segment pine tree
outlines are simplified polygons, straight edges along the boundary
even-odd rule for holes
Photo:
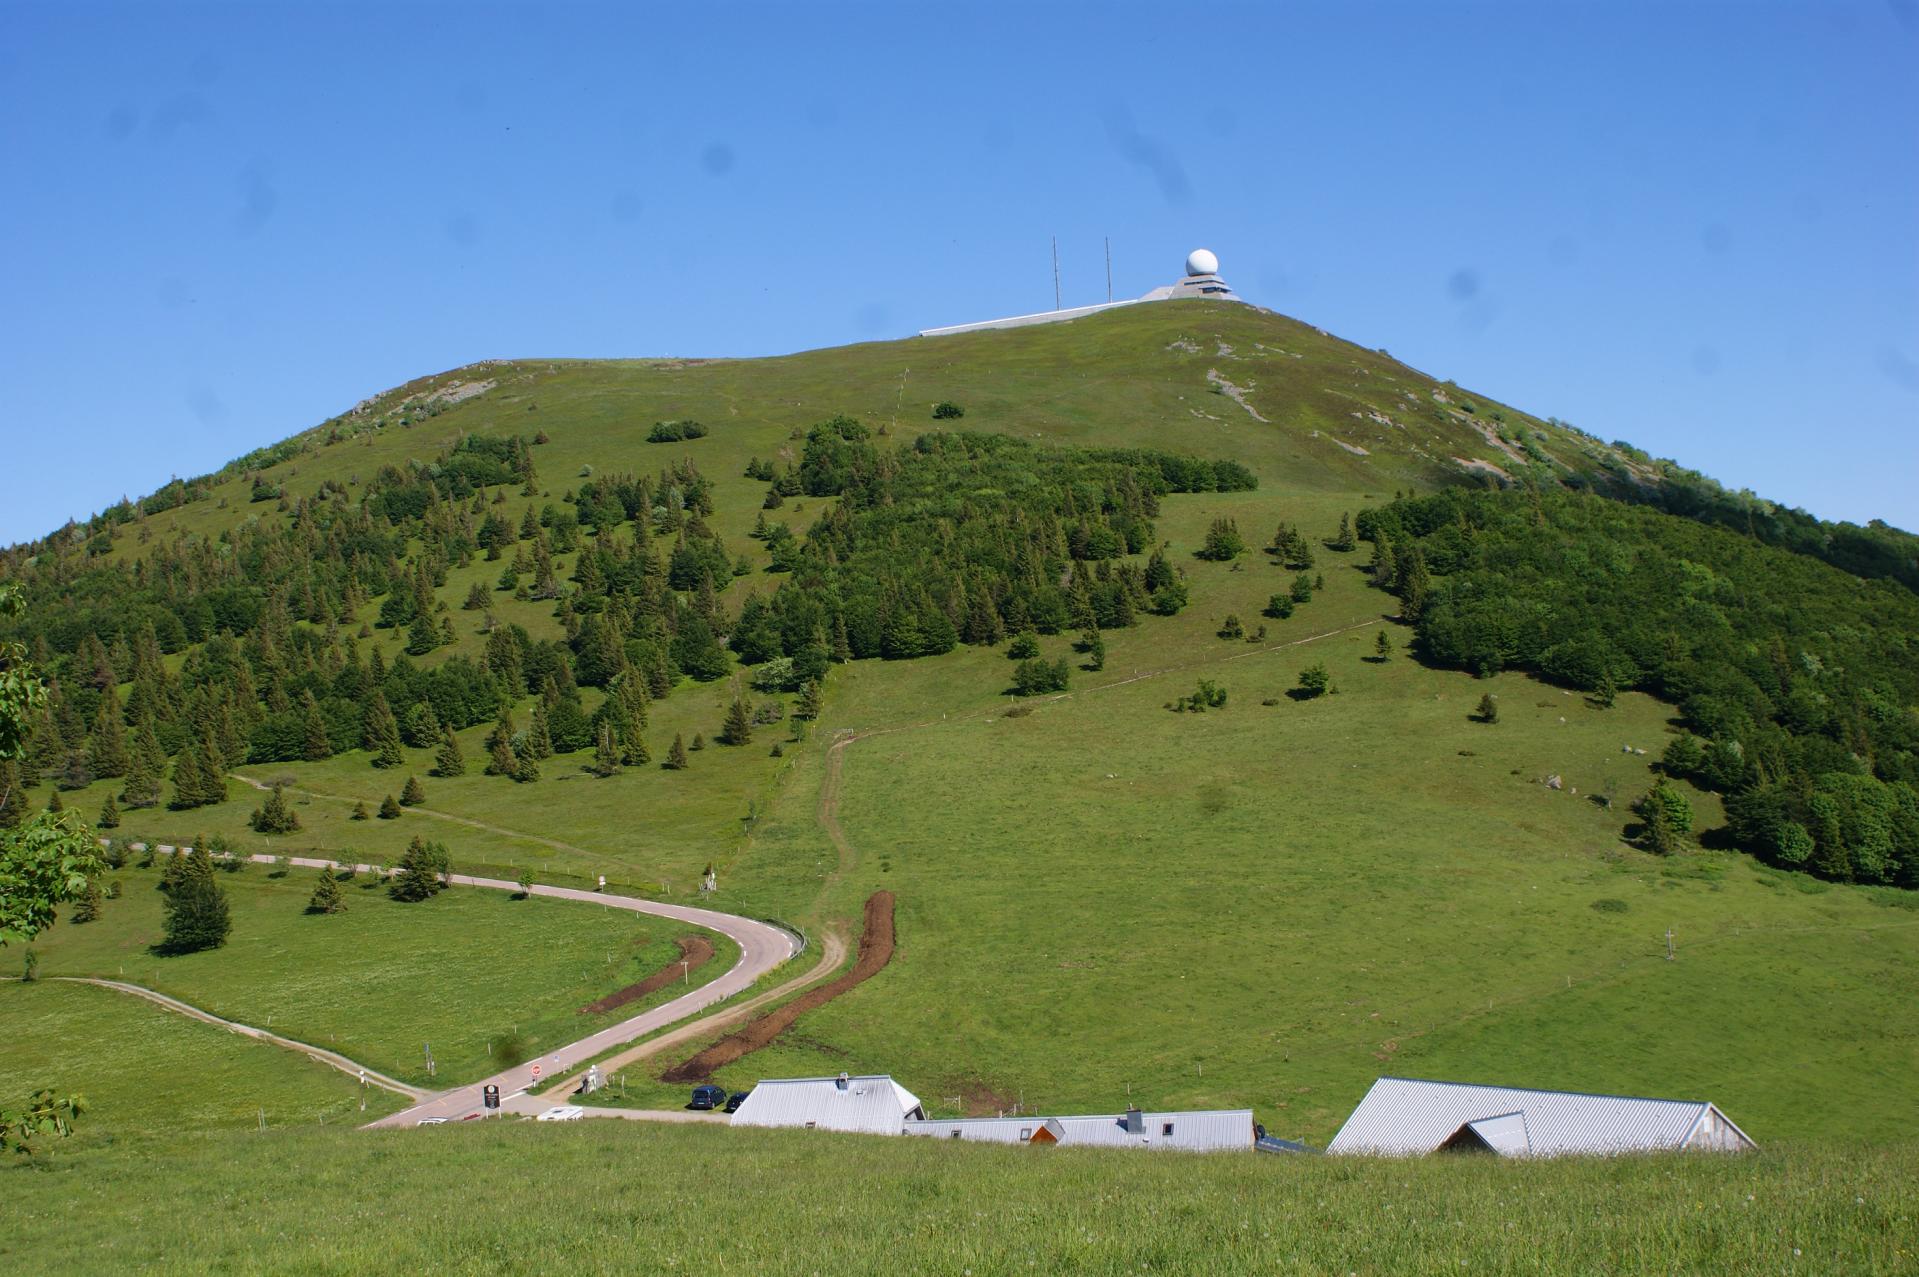
[[[96,822],[97,827],[103,829],[113,829],[119,827],[121,821],[120,814],[113,795],[109,793],[105,799],[99,816]]]
[[[465,762],[456,736],[451,726],[444,726],[442,730],[442,742],[431,774],[441,777],[455,777],[465,774]]]
[[[171,893],[180,883],[186,870],[186,854],[176,847],[168,856],[163,867],[160,881],[156,888],[163,893]]]
[[[126,740],[123,714],[115,688],[109,687],[101,698],[89,747],[88,762],[95,777],[123,777],[127,772],[130,762]]]
[[[1385,662],[1390,658],[1393,648],[1391,640],[1387,633],[1383,629],[1376,632],[1376,638],[1374,648],[1375,654],[1374,658],[1376,662]]]
[[[621,765],[620,753],[615,745],[611,726],[603,722],[598,731],[594,761],[590,768],[593,773],[602,777],[608,777],[617,773]]]
[[[303,756],[307,761],[318,761],[330,757],[333,752],[326,718],[312,692],[307,690],[302,697],[303,731],[304,735]]]
[[[687,751],[682,736],[676,733],[663,767],[672,770],[679,770],[687,768],[688,764]]]
[[[304,911],[309,914],[331,915],[345,911],[347,906],[334,872],[329,868],[322,868],[313,893]]]
[[[1342,552],[1349,552],[1355,549],[1357,544],[1354,532],[1350,513],[1342,513],[1338,530],[1333,540],[1328,543],[1330,549]]]
[[[550,730],[550,712],[546,701],[543,697],[535,703],[531,724],[521,746],[517,751],[525,760],[536,762],[551,757],[554,753]]]
[[[650,752],[641,733],[633,731],[621,745],[620,760],[626,766],[643,766],[651,762]]]
[[[231,928],[229,905],[223,889],[213,876],[211,859],[204,846],[196,846],[182,861],[179,878],[167,893],[161,950],[169,954],[182,954],[218,947],[224,944]]]
[[[488,764],[485,769],[485,774],[515,777],[519,768],[519,761],[508,737],[496,735],[490,747]]]
[[[406,902],[422,902],[444,889],[450,870],[448,855],[445,846],[414,836],[400,862],[400,872],[394,879],[388,893],[393,899]]]
[[[823,708],[823,699],[821,686],[817,679],[806,683],[802,689],[799,700],[794,711],[795,717],[810,721],[818,718]]]
[[[404,806],[417,806],[423,804],[426,800],[426,795],[423,787],[416,777],[409,776],[403,788],[400,798],[400,803]]]
[[[403,811],[393,795],[388,794],[383,799],[378,809],[377,816],[383,820],[390,820],[399,818]]]
[[[1482,723],[1492,724],[1498,722],[1498,709],[1496,697],[1488,691],[1482,695],[1477,704],[1474,716]]]
[[[98,878],[89,878],[71,919],[75,923],[85,923],[97,920],[101,913],[104,897]]]
[[[701,751],[707,746],[703,734],[697,732],[689,746],[690,751]]]
[[[185,810],[204,805],[204,795],[208,787],[201,751],[196,743],[187,743],[175,759],[173,775],[173,794],[168,804],[173,810]]]
[[[365,804],[362,800],[361,802],[356,802],[349,818],[354,821],[364,821],[370,818]]]
[[[724,744],[739,746],[750,743],[752,736],[752,728],[750,716],[743,699],[736,697],[733,701],[726,716],[722,731],[717,738]]]
[[[251,814],[249,825],[256,832],[273,835],[295,832],[300,828],[300,821],[285,803],[282,786],[275,785],[263,805]]]
[[[14,828],[22,822],[28,811],[24,786],[17,763],[10,758],[0,758],[0,828]]]
[[[375,755],[371,764],[378,768],[388,768],[403,765],[404,761],[397,722],[383,694],[376,690],[367,710],[363,743]]]
[[[57,814],[66,810],[60,791],[57,787],[52,790],[47,807],[48,813]]]

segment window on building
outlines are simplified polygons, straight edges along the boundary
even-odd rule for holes
[[[1163,1123],[1161,1132],[1163,1137],[1169,1137],[1173,1134],[1174,1125],[1171,1121]]]
[[[962,1138],[962,1133],[960,1129],[956,1128],[951,1131],[950,1137],[956,1139]]]
[[[1027,1141],[1031,1139],[1032,1135],[1032,1128],[1022,1128],[1019,1137],[1021,1141]]]

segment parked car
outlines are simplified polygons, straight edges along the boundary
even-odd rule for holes
[[[728,1101],[728,1093],[723,1087],[710,1084],[704,1084],[693,1088],[689,1108],[696,1110],[709,1111],[722,1108]]]
[[[725,1112],[730,1114],[736,1112],[751,1093],[750,1090],[733,1092],[725,1104]]]
[[[537,1117],[536,1121],[545,1122],[579,1121],[584,1118],[584,1110],[581,1106],[565,1105],[551,1108]]]
[[[416,1124],[418,1126],[424,1126],[446,1124],[449,1120],[444,1117],[428,1117],[419,1120]]]

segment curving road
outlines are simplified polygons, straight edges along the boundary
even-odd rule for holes
[[[457,1119],[483,1110],[483,1086],[498,1085],[503,1101],[533,1085],[532,1067],[538,1064],[548,1080],[615,1047],[705,1009],[744,990],[798,951],[792,935],[778,926],[716,911],[578,889],[534,884],[531,894],[646,914],[706,928],[730,937],[739,947],[740,957],[726,973],[682,996],[488,1078],[427,1097],[411,1107],[370,1123],[368,1127],[412,1126],[427,1118]],[[255,855],[248,858],[259,863],[282,863],[311,868],[344,868],[341,862],[318,858]],[[452,874],[453,884],[518,893],[520,886],[511,881]],[[370,865],[353,865],[356,872],[376,872]]]

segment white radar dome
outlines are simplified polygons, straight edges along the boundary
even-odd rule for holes
[[[1191,251],[1186,260],[1186,274],[1191,276],[1217,274],[1219,268],[1217,256],[1211,251],[1202,248]]]

